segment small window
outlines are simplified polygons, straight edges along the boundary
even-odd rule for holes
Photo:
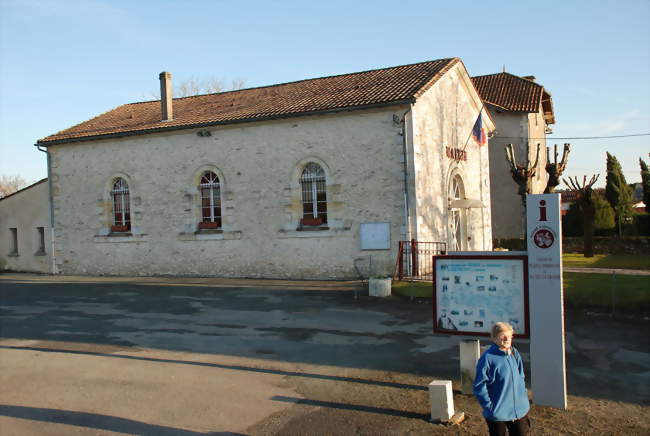
[[[45,236],[44,227],[37,227],[39,246],[39,248],[37,253],[45,253]]]
[[[12,255],[18,255],[18,233],[17,228],[10,228],[11,238],[11,250],[9,254]]]
[[[300,180],[302,194],[303,216],[301,222],[302,226],[319,226],[327,223],[326,179],[325,174],[321,166],[312,162],[307,165],[303,171]]]
[[[121,178],[118,178],[114,181],[111,193],[113,205],[113,224],[111,228],[111,232],[128,232],[131,230],[130,209],[129,187],[125,180]]]
[[[206,171],[202,176],[200,181],[199,188],[201,199],[202,220],[199,224],[199,229],[220,229],[222,225],[221,206],[220,184],[218,176],[213,171]]]

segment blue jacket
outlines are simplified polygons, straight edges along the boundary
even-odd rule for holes
[[[483,416],[492,421],[509,421],[522,418],[528,413],[530,407],[525,382],[525,378],[522,359],[518,351],[513,347],[509,356],[495,345],[492,345],[481,357],[477,364],[475,381],[473,387],[473,392],[483,409]]]

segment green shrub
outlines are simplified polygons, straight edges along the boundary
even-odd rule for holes
[[[583,223],[582,214],[578,203],[573,203],[570,207],[566,214],[562,218],[562,230],[563,236],[567,236],[571,237],[576,236],[583,236]]]
[[[635,215],[634,220],[635,225],[638,235],[643,236],[650,236],[650,214],[645,213]]]
[[[612,236],[615,232],[615,214],[608,201],[601,196],[594,194],[592,198],[595,206],[594,226],[594,234],[598,236]],[[583,217],[581,209],[577,202],[572,204],[566,214],[562,218],[563,236],[583,236]]]

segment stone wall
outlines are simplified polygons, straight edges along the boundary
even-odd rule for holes
[[[621,254],[650,256],[650,238],[637,238],[625,237],[621,238],[611,237],[594,237],[594,254]],[[583,253],[584,249],[584,239],[581,237],[563,237],[563,251],[569,253]]]
[[[594,237],[594,250],[595,254],[622,254],[641,255],[646,256],[650,255],[650,238],[644,237],[625,237],[621,238],[611,237]],[[563,252],[570,253],[583,253],[584,249],[584,241],[582,237],[562,237]],[[512,250],[526,250],[523,239],[504,239],[494,238],[494,248],[502,248]]]
[[[197,129],[52,146],[52,174],[57,266],[61,274],[177,275],[322,279],[357,278],[354,262],[366,267],[372,263],[374,275],[390,275],[394,266],[403,215],[403,194],[402,135],[392,116],[404,114],[407,106],[207,128],[212,136],[198,135]],[[302,168],[312,160],[324,168],[327,180],[328,230],[298,231],[302,211],[299,178]],[[200,201],[196,180],[205,168],[214,169],[221,178],[223,224],[221,233],[196,234],[200,213]],[[128,181],[131,195],[132,236],[111,236],[111,183],[118,175]],[[391,250],[360,250],[359,229],[363,222],[390,222]]]

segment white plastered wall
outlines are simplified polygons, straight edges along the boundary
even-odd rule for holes
[[[463,181],[466,198],[478,200],[484,204],[485,208],[471,208],[466,210],[467,226],[465,246],[467,250],[490,250],[492,246],[490,209],[490,188],[488,146],[479,147],[471,136],[472,129],[482,105],[461,63],[454,67],[420,97],[413,106],[413,184],[416,194],[413,210],[417,223],[414,237],[420,241],[449,242],[449,186],[452,176],[458,173]],[[467,154],[467,160],[455,160],[447,157],[445,147],[464,150]],[[487,113],[483,111],[485,131],[490,123]]]
[[[490,112],[495,122],[497,131],[495,135],[490,141],[490,178],[492,189],[492,230],[494,238],[522,238],[524,233],[523,220],[523,209],[521,198],[518,194],[518,186],[512,179],[508,163],[505,157],[505,148],[509,143],[513,144],[518,165],[526,165],[526,160],[535,163],[537,144],[541,144],[536,174],[532,181],[533,193],[543,193],[548,178],[545,170],[546,158],[545,124],[541,104],[538,113],[514,112],[503,112],[490,108]]]
[[[4,260],[0,265],[5,264],[5,268],[16,271],[37,272],[48,273],[52,271],[51,252],[51,233],[49,221],[48,181],[43,181],[10,196],[0,200],[0,258]],[[11,228],[17,229],[17,239],[18,247],[14,252],[14,243]],[[43,228],[43,241],[38,230],[39,227]],[[44,241],[44,248],[40,243]]]

